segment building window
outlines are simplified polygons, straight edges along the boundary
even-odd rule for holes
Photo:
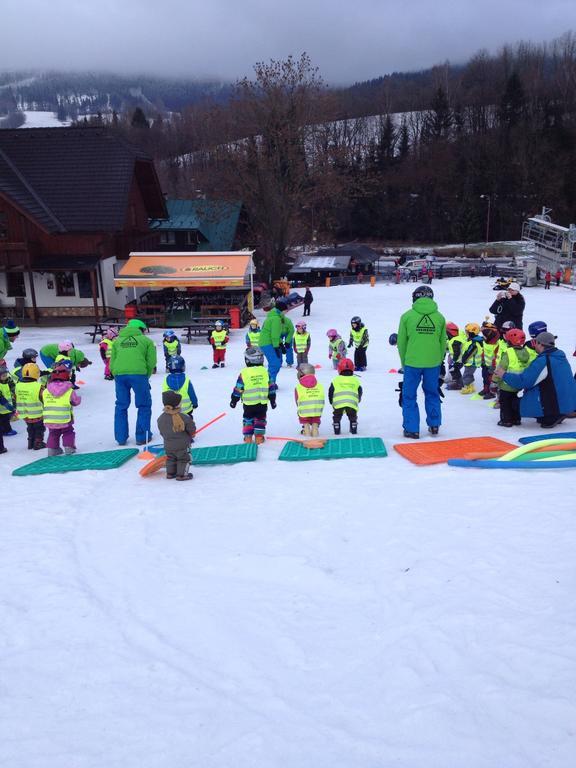
[[[6,277],[7,297],[26,297],[26,292],[23,272],[7,272]]]
[[[174,231],[162,231],[160,234],[160,244],[175,244],[176,240]]]
[[[7,240],[8,236],[8,230],[7,213],[3,211],[0,211],[0,240]]]
[[[186,231],[186,245],[192,245],[197,246],[199,242],[198,230]]]
[[[55,274],[56,295],[59,297],[68,297],[75,296],[74,276],[72,272],[59,272]]]
[[[78,289],[78,296],[81,298],[93,298],[92,295],[91,272],[87,271],[82,271],[77,273]],[[96,297],[99,297],[98,286],[97,280],[95,280],[96,286]]]

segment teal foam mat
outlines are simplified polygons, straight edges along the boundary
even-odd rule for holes
[[[243,443],[239,444],[207,447],[193,448],[191,452],[191,461],[194,466],[222,464],[231,464],[243,462],[256,461],[258,448],[255,443]]]
[[[139,453],[138,449],[131,448],[89,453],[80,453],[69,455],[54,456],[46,457],[16,469],[12,472],[12,476],[24,476],[81,471],[86,470],[105,470],[117,468]]]
[[[383,440],[379,438],[346,438],[327,440],[323,448],[310,449],[306,448],[299,442],[290,441],[286,443],[280,455],[278,460],[289,461],[303,461],[325,459],[365,458],[386,457],[387,453]]]

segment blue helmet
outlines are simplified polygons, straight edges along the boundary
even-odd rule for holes
[[[536,321],[529,324],[528,330],[530,337],[535,338],[539,334],[543,332],[547,332],[547,323],[543,321]]]
[[[168,360],[167,366],[170,373],[181,373],[185,371],[185,361],[183,357],[179,355],[171,356]]]
[[[163,335],[163,339],[164,338],[174,337],[176,335],[174,330],[169,329],[169,330],[164,331]]]
[[[397,335],[396,333],[392,333],[389,337],[389,344],[392,346],[396,346],[397,344]]]

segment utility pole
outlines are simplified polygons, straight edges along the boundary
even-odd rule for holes
[[[487,210],[486,227],[485,238],[485,242],[487,245],[489,241],[490,227],[491,201],[491,195],[482,194],[480,197],[488,201]]]

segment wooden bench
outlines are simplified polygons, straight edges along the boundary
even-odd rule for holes
[[[95,343],[97,336],[103,336],[106,331],[110,328],[115,328],[118,332],[125,324],[118,321],[101,321],[93,324],[93,330],[84,332],[86,336],[87,335],[91,337],[91,342]]]
[[[182,326],[183,335],[185,338],[187,343],[190,344],[192,340],[197,341],[206,339],[207,341],[209,332],[214,329],[214,321],[204,319],[200,319],[188,325]]]

